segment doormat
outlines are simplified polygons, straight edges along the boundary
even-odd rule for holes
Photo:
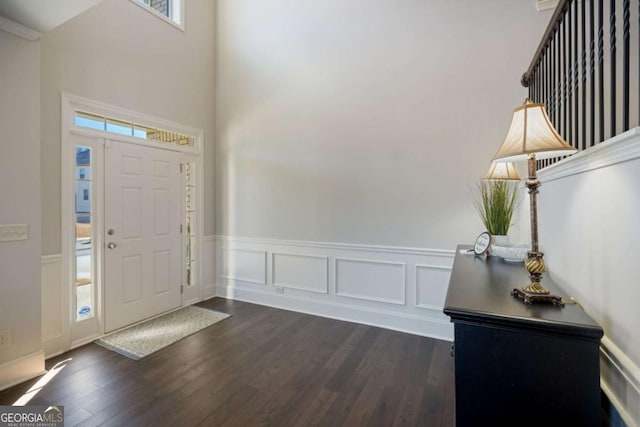
[[[189,306],[164,315],[113,333],[95,341],[96,344],[135,360],[139,360],[188,336],[227,318],[229,314],[193,306]]]

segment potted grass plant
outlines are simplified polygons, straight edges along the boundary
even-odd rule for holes
[[[512,224],[512,218],[516,205],[518,190],[517,183],[512,181],[502,180],[483,180],[479,185],[479,197],[474,200],[474,204],[487,230],[492,236],[493,243],[499,244],[508,242],[506,236]]]

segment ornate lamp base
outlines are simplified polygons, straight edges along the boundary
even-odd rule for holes
[[[522,301],[526,304],[543,303],[550,303],[559,306],[564,306],[561,296],[551,295],[548,290],[546,293],[531,292],[526,290],[533,285],[528,285],[521,288],[514,288],[510,294],[524,300]]]
[[[525,266],[530,276],[531,283],[520,288],[513,288],[511,295],[521,298],[525,304],[542,303],[551,303],[558,306],[564,306],[561,296],[551,295],[549,290],[540,285],[542,274],[546,270],[543,259],[543,253],[538,251],[529,251],[527,260]]]

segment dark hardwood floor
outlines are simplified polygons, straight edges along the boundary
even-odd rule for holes
[[[65,426],[78,425],[136,426],[141,425],[192,426],[247,426],[262,425],[285,426],[343,426],[380,425],[453,426],[454,370],[448,342],[362,325],[329,319],[219,298],[215,298],[198,305],[232,314],[229,318],[139,361],[134,361],[94,344],[89,344],[47,361],[47,370],[67,359],[65,366],[29,403],[35,405],[65,405]],[[0,405],[11,405],[38,380],[33,380],[0,393]]]

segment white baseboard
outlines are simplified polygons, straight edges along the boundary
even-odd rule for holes
[[[40,350],[22,357],[6,362],[0,365],[0,391],[21,383],[46,373],[44,364],[45,356],[43,351]]]
[[[630,427],[638,427],[640,424],[640,368],[620,350],[621,349],[605,336],[602,340],[601,345],[601,387],[624,421]]]
[[[202,301],[207,300],[217,296],[217,288],[215,284],[216,283],[214,283],[204,287],[203,292],[203,296]]]
[[[451,250],[372,245],[216,236],[216,294],[223,297],[331,318],[360,323],[447,340],[453,340],[453,327],[442,311],[455,251]]]
[[[255,290],[242,289],[224,285],[218,287],[217,296],[297,312],[384,328],[417,335],[430,337],[448,341],[452,341],[452,326],[448,320],[369,308],[361,306],[314,300],[298,296],[287,295]]]

